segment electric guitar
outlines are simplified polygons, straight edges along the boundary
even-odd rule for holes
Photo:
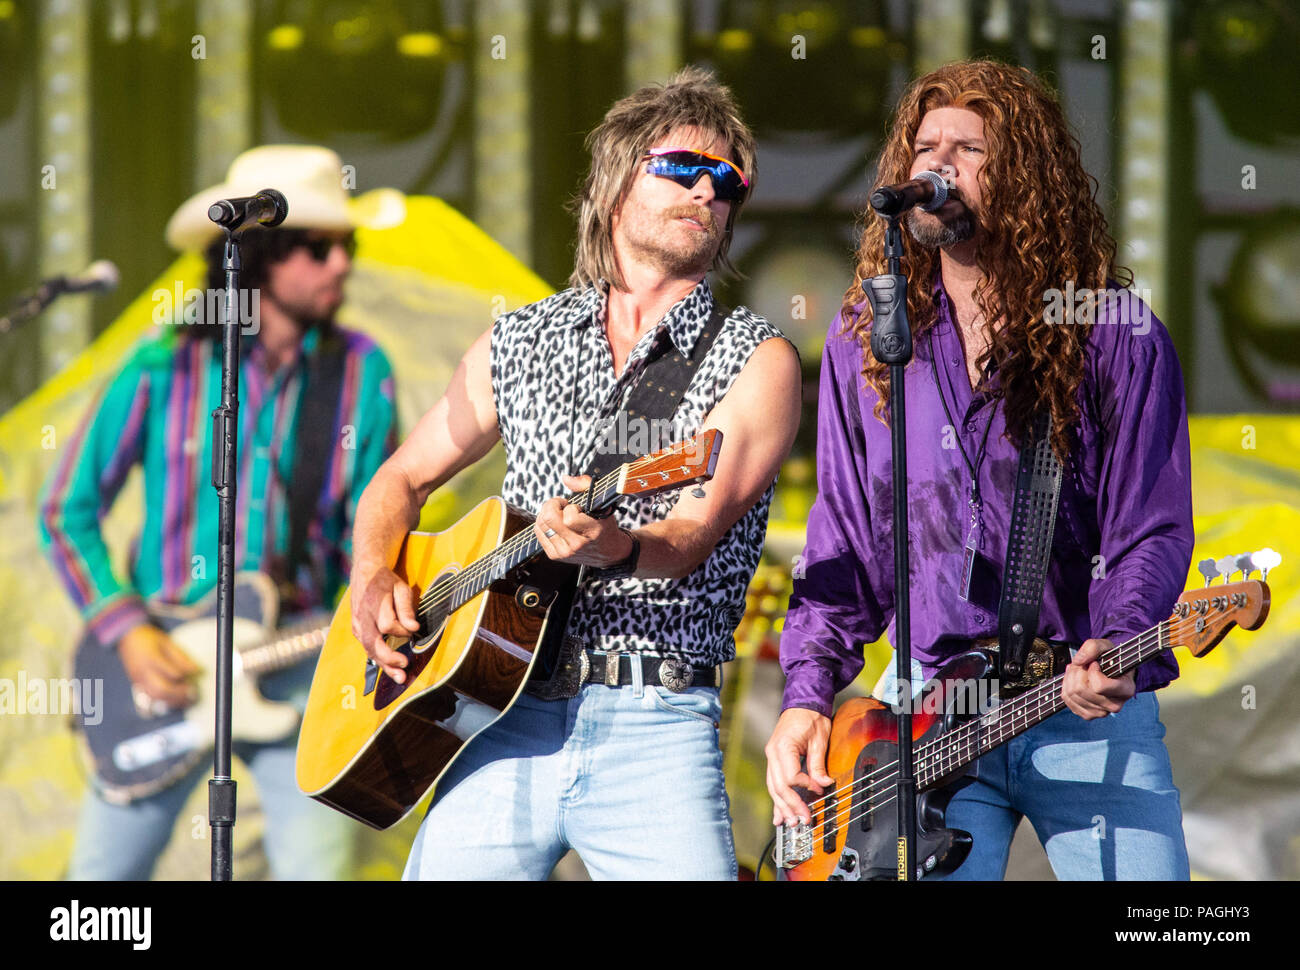
[[[93,718],[83,711],[76,721],[83,732],[87,754],[102,795],[111,802],[124,803],[159,792],[190,772],[213,748],[215,728],[215,657],[217,626],[217,594],[215,590],[191,607],[150,604],[151,619],[202,669],[196,683],[197,703],[175,709],[134,689],[115,647],[106,647],[87,632],[78,647],[73,660],[74,676],[83,683],[103,683],[103,696]],[[235,577],[234,600],[232,694],[232,739],[272,743],[290,737],[301,717],[291,704],[267,700],[258,690],[258,679],[313,655],[322,647],[327,629],[328,613],[276,630],[280,601],[273,582],[261,573],[243,572]]]
[[[870,697],[850,699],[833,717],[826,768],[834,783],[821,798],[796,788],[812,813],[812,822],[777,826],[774,856],[779,878],[795,881],[897,879],[897,719],[895,710]],[[997,672],[997,659],[983,650],[974,650],[955,657],[930,680],[913,701],[914,775],[917,794],[917,876],[953,872],[966,858],[973,844],[969,833],[944,827],[946,807],[955,792],[973,781],[971,762],[1065,708],[1061,695],[1063,675],[1048,679],[981,713],[978,701],[980,684],[987,685]],[[1115,679],[1169,647],[1186,646],[1194,657],[1205,656],[1235,626],[1257,630],[1269,615],[1270,591],[1264,579],[1210,587],[1209,580],[1241,570],[1244,578],[1258,568],[1265,576],[1281,557],[1269,550],[1198,564],[1208,586],[1182,593],[1168,619],[1103,653],[1098,661],[1105,675]]]
[[[297,783],[306,794],[372,827],[383,830],[402,820],[434,785],[472,738],[502,716],[514,703],[536,663],[551,660],[558,651],[576,590],[578,567],[545,558],[532,529],[532,518],[495,497],[485,500],[444,533],[409,532],[393,570],[417,592],[420,629],[412,638],[387,637],[389,646],[407,656],[406,682],[399,684],[380,671],[352,634],[350,600],[346,592],[333,620],[316,670],[300,735],[297,758]],[[619,467],[570,500],[591,514],[610,508],[621,495],[648,495],[711,479],[722,442],[721,432],[708,430],[673,447]]]

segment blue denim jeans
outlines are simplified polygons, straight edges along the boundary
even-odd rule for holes
[[[1088,721],[1065,709],[977,760],[979,778],[955,794],[946,813],[946,826],[971,832],[972,852],[956,872],[938,878],[953,880],[997,880],[1004,879],[1012,837],[1022,818],[1029,819],[1059,880],[1188,880],[1189,872],[1178,789],[1174,785],[1156,694],[1144,691],[1127,701],[1119,713]],[[890,701],[895,681],[891,667],[877,686],[876,695]],[[914,666],[914,683],[919,677],[919,667]]]
[[[693,688],[677,695],[664,688],[635,684],[617,688],[588,684],[571,700],[545,701],[523,694],[505,716],[474,739],[443,779],[412,846],[404,879],[544,879],[569,848],[576,850],[593,879],[686,880],[735,879],[737,871],[717,730],[721,707],[716,688]]]
[[[263,842],[273,877],[280,880],[327,880],[348,878],[358,824],[299,792],[295,778],[296,736],[276,744],[233,743],[233,754],[246,764],[254,778],[264,820]],[[157,861],[171,839],[178,815],[196,786],[212,775],[211,756],[204,759],[185,777],[155,795],[123,805],[110,804],[91,788],[83,800],[68,879],[78,880],[149,880]],[[308,660],[262,680],[261,693],[273,700],[283,700],[302,708],[316,663]],[[206,815],[187,831],[199,832],[206,842],[212,837]],[[246,806],[249,795],[242,787],[238,793],[239,806]]]

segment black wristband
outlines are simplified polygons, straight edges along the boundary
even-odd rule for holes
[[[631,551],[624,559],[609,566],[599,570],[599,578],[616,578],[630,575],[636,570],[639,558],[640,548],[640,543],[636,536],[628,530],[620,527],[620,531],[627,535],[632,543]]]

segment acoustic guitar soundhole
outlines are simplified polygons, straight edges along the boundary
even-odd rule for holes
[[[374,704],[376,710],[381,710],[400,697],[410,685],[417,680],[434,655],[441,640],[449,613],[444,606],[431,605],[420,613],[421,628],[414,637],[403,641],[394,637],[387,638],[390,647],[407,658],[405,682],[399,684],[385,673],[380,673],[376,684]],[[430,585],[429,589],[436,589],[442,581],[448,579],[456,573],[459,569],[448,569],[438,575]]]

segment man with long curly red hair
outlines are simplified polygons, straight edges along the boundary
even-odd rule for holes
[[[947,660],[998,634],[999,593],[1019,457],[1038,414],[1049,416],[1051,448],[1064,467],[1052,554],[1040,610],[1038,637],[1057,646],[1054,673],[1062,673],[1065,709],[979,759],[978,779],[953,796],[945,824],[973,834],[972,852],[951,878],[996,879],[1004,876],[1012,834],[1023,816],[1032,822],[1059,878],[1188,878],[1180,811],[1154,692],[1178,675],[1169,650],[1116,679],[1101,672],[1099,654],[1167,617],[1187,574],[1193,542],[1186,409],[1180,366],[1166,330],[1128,286],[1132,275],[1115,266],[1115,246],[1059,104],[1042,82],[1026,69],[978,60],[947,65],[915,81],[903,95],[877,170],[879,185],[900,183],[931,169],[949,180],[951,199],[933,213],[912,209],[903,236],[915,357],[906,371],[913,679],[933,675]],[[777,825],[812,817],[794,786],[820,795],[832,782],[825,769],[832,699],[863,667],[861,646],[893,628],[894,600],[889,371],[870,351],[871,312],[862,295],[862,280],[884,272],[884,222],[871,214],[860,242],[854,282],[827,337],[821,376],[818,439],[819,497],[810,516],[807,546],[782,636],[781,658],[787,679],[782,715],[768,745],[768,784]],[[886,695],[896,687],[888,673],[879,688]],[[969,573],[966,546],[976,553]]]

